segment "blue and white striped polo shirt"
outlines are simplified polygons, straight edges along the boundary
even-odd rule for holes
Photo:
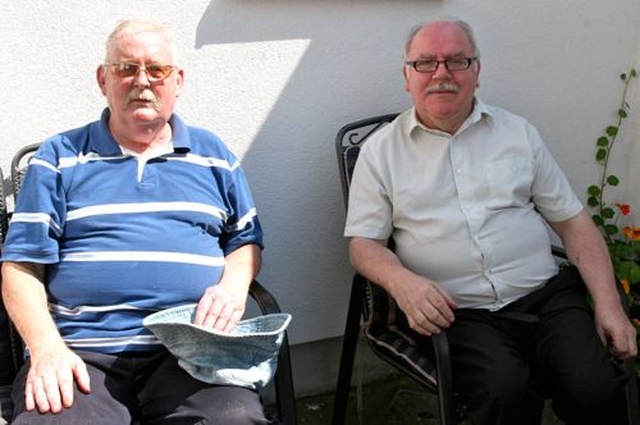
[[[216,136],[205,130],[185,125],[178,116],[173,115],[170,122],[173,130],[173,152],[146,161],[139,173],[139,162],[144,160],[123,152],[108,130],[109,111],[105,109],[100,121],[52,137],[43,144],[30,163],[11,222],[2,257],[3,261],[49,264],[46,281],[50,310],[64,340],[71,348],[107,352],[150,350],[159,347],[159,342],[142,325],[142,319],[149,314],[165,308],[198,301],[206,288],[218,282],[224,268],[226,255],[244,244],[256,244],[262,247],[262,232],[247,181],[237,159]]]

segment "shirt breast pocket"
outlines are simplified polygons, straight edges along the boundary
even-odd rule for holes
[[[531,195],[531,188],[533,177],[533,170],[531,162],[523,158],[515,157],[510,158],[502,158],[496,161],[490,162],[484,165],[484,172],[490,196],[488,203],[490,208],[505,208],[524,205],[529,203]]]

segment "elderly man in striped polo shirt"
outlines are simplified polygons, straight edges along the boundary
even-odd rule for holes
[[[156,311],[178,305],[197,302],[196,323],[230,332],[243,315],[248,289],[261,264],[262,232],[248,185],[238,161],[221,140],[206,130],[187,125],[172,111],[183,84],[184,71],[177,66],[173,37],[166,27],[150,22],[124,21],[107,39],[105,62],[97,67],[97,81],[109,104],[98,121],[51,137],[42,145],[29,165],[3,251],[3,294],[7,309],[27,347],[27,361],[16,379],[13,392],[15,423],[124,424],[136,420],[143,423],[268,423],[256,392],[246,388],[209,385],[191,378],[142,324],[143,318]]]

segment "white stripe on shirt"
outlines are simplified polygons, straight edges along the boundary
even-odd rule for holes
[[[169,156],[164,159],[172,161],[178,161],[190,163],[202,166],[211,167],[221,168],[226,169],[230,171],[234,170],[240,166],[239,162],[237,161],[231,165],[228,161],[217,158],[211,157],[206,157],[192,154],[188,154],[184,156]]]
[[[78,306],[71,309],[60,305],[54,304],[50,304],[49,307],[51,312],[62,315],[69,316],[78,316],[84,313],[96,313],[101,312],[119,310],[117,311],[130,310],[142,310],[142,308],[137,307],[126,304],[121,304],[105,306]]]
[[[70,262],[108,262],[112,261],[133,262],[139,261],[148,262],[159,262],[182,263],[217,267],[222,266],[226,263],[224,257],[215,257],[175,252],[147,251],[94,251],[90,252],[69,253],[61,256],[61,262],[65,261]]]
[[[201,203],[189,202],[147,202],[145,203],[130,203],[108,204],[95,205],[78,209],[73,211],[69,211],[67,217],[67,221],[98,215],[109,214],[138,213],[158,212],[169,211],[186,211],[201,212],[226,221],[226,214],[220,209],[213,206]]]
[[[137,335],[133,336],[129,336],[112,338],[91,338],[69,339],[63,338],[66,343],[71,347],[75,348],[94,347],[107,347],[129,345],[146,345],[159,344],[158,339],[152,335]]]
[[[14,213],[11,218],[11,222],[39,223],[45,224],[53,230],[55,234],[59,236],[62,234],[62,230],[58,224],[48,215],[44,213]]]

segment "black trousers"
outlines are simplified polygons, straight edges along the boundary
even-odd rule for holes
[[[552,398],[554,412],[568,424],[585,425],[594,424],[609,425],[626,423],[624,385],[627,379],[619,365],[609,354],[597,335],[591,311],[586,302],[586,289],[576,269],[569,267],[562,271],[543,288],[497,312],[490,312],[486,310],[462,309],[456,313],[456,321],[447,332],[450,344],[455,390],[468,407],[467,416],[477,425],[540,425],[544,399]]]
[[[176,360],[166,349],[150,355],[114,355],[86,352],[77,352],[87,364],[90,377],[91,393],[87,395],[75,389],[73,406],[57,414],[40,414],[36,409],[26,412],[24,404],[24,391],[28,362],[22,367],[13,384],[12,395],[14,406],[14,424],[52,424],[77,425],[98,424],[123,425],[132,423],[149,424],[273,424],[265,416],[259,394],[255,391],[245,388],[230,386],[214,386],[195,380],[178,365]]]

